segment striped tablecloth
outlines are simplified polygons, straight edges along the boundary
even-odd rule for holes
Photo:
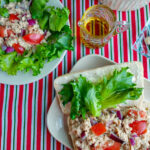
[[[48,131],[46,125],[46,115],[55,95],[53,84],[54,79],[58,76],[70,71],[73,65],[82,57],[89,54],[96,54],[104,56],[118,63],[131,61],[138,60],[142,62],[144,66],[144,74],[145,78],[150,78],[150,60],[142,56],[136,52],[131,50],[131,46],[135,41],[137,36],[141,30],[144,26],[148,19],[150,10],[150,5],[140,9],[136,11],[124,12],[119,12],[115,11],[118,20],[128,20],[131,24],[130,29],[122,34],[114,36],[110,41],[104,48],[95,50],[86,48],[81,44],[79,36],[80,30],[77,23],[83,14],[86,9],[90,6],[99,2],[96,0],[63,0],[62,2],[65,6],[69,8],[71,13],[70,18],[71,27],[76,38],[74,41],[75,52],[67,52],[67,54],[62,61],[54,71],[44,78],[36,82],[25,85],[17,86],[12,86],[0,84],[0,150],[21,150],[19,149],[26,150],[24,149],[31,150],[54,150],[67,149],[53,138]]]

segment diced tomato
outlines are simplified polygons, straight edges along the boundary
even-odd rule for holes
[[[120,150],[121,144],[121,143],[116,142],[115,141],[113,145],[106,148],[103,150]]]
[[[9,17],[10,22],[11,21],[16,20],[21,20],[18,18],[18,14],[10,14]]]
[[[3,37],[5,36],[4,31],[5,33],[5,27],[1,26],[0,27],[0,37],[4,38]]]
[[[102,123],[99,123],[95,124],[95,125],[91,127],[92,132],[96,135],[99,136],[104,133],[106,132],[106,128],[105,125],[102,124]]]
[[[16,34],[10,29],[8,29],[7,32],[8,37],[9,37],[13,34],[14,35]]]
[[[133,110],[129,110],[128,113],[129,116],[135,115],[133,116],[137,117],[139,112],[140,117],[143,118],[146,116],[146,113],[143,111],[142,110],[138,112],[139,111]]]
[[[135,133],[139,136],[146,133],[147,131],[147,121],[143,120],[141,121],[135,121],[132,123],[128,125],[132,128],[132,131],[130,132]]]
[[[142,118],[146,117],[146,112],[142,111],[139,112],[139,113],[141,117]]]
[[[24,53],[25,49],[23,47],[16,43],[15,44],[14,42],[13,47],[16,51],[17,53],[22,54]]]
[[[23,35],[23,39],[28,43],[34,45],[38,44],[44,39],[44,35],[37,33],[30,33],[32,34],[28,34],[24,36]]]
[[[8,37],[12,34],[14,34],[14,32],[10,29],[7,30],[7,36],[5,36],[5,33],[4,35],[6,28],[2,26],[0,26],[0,37],[2,37],[3,38],[8,36]]]
[[[99,150],[100,148],[100,146],[95,146],[97,147],[91,147],[91,150]]]

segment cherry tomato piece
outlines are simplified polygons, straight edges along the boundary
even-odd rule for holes
[[[0,27],[0,37],[3,37],[1,38],[5,37],[5,33],[4,35],[5,31],[5,27],[1,26]]]
[[[28,43],[34,45],[38,44],[44,39],[44,35],[37,33],[30,33],[32,34],[28,34],[24,36],[23,35],[23,39]]]
[[[139,136],[146,133],[147,131],[147,121],[143,120],[141,121],[135,121],[132,123],[128,125],[132,128],[132,131],[130,132],[135,133]]]
[[[116,142],[115,141],[113,145],[106,148],[103,150],[120,150],[121,144],[121,143]]]
[[[8,29],[7,32],[8,37],[9,37],[13,34],[14,35],[16,34],[10,29]]]
[[[143,111],[142,110],[138,112],[139,111],[133,110],[129,110],[128,112],[128,116],[133,116],[137,117],[139,112],[140,117],[142,118],[146,117],[146,113]]]
[[[99,136],[104,133],[106,132],[106,128],[104,124],[100,123],[99,123],[95,124],[95,125],[91,127],[92,132],[97,136]]]
[[[18,18],[18,14],[10,14],[9,17],[10,22],[11,21],[16,20],[21,20]]]
[[[16,51],[17,53],[22,54],[24,53],[25,49],[21,46],[19,45],[21,44],[17,44],[15,43],[14,42],[13,47]]]

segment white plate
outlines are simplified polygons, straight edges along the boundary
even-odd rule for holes
[[[44,67],[45,68],[41,69],[41,73],[37,76],[33,76],[32,73],[32,71],[26,73],[22,72],[18,72],[16,76],[9,75],[5,72],[2,72],[0,69],[0,83],[2,83],[12,85],[18,85],[27,84],[38,80],[42,78],[47,75],[54,70],[63,58],[65,56],[66,52],[67,51],[64,51],[60,58],[54,60],[48,63],[45,63]],[[49,5],[57,7],[62,8],[63,6],[59,0],[49,0]],[[69,25],[69,21],[67,24]]]
[[[64,115],[63,115],[55,98],[48,112],[47,117],[47,126],[52,136],[58,140],[60,142],[66,146],[71,149],[72,147],[72,145],[69,137],[67,133],[67,127]],[[81,71],[82,70],[86,70],[90,69],[104,66],[109,65],[115,64],[115,63],[103,57],[96,55],[89,55],[80,59],[73,68],[71,72]],[[149,81],[145,79],[144,82],[144,94],[145,100],[149,100],[150,102],[149,90],[150,92],[150,81]]]

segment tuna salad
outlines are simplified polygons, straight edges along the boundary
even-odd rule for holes
[[[32,70],[34,76],[40,74],[41,70],[46,62],[48,62],[60,57],[63,52],[67,49],[69,50],[73,50],[72,41],[73,40],[72,33],[70,27],[66,25],[69,15],[69,10],[66,8],[57,8],[47,5],[48,0],[34,0],[30,1],[24,0],[19,0],[19,2],[14,0],[13,2],[7,0],[5,4],[0,9],[0,69],[6,72],[11,75],[16,75],[18,71],[23,71],[27,72]]]
[[[81,117],[79,117],[74,120],[70,119],[70,117],[68,118],[69,126],[69,134],[73,137],[74,141],[74,145],[79,149],[77,150],[84,150],[88,149],[95,150],[146,150],[150,148],[150,111],[148,107],[148,106],[144,108],[140,109],[138,107],[134,106],[123,106],[125,107],[120,107],[109,109],[103,110],[100,116],[98,117],[86,117],[88,118],[84,119]]]
[[[22,53],[26,50],[33,50],[35,49],[35,45],[45,42],[50,33],[49,31],[45,33],[44,32],[39,26],[38,21],[34,19],[32,19],[31,14],[28,8],[28,2],[25,2],[24,5],[21,3],[9,3],[9,4],[4,6],[8,11],[8,17],[0,17],[0,45],[2,46],[2,50],[5,50],[6,47],[6,52],[11,52],[15,50],[20,54],[24,54]]]

